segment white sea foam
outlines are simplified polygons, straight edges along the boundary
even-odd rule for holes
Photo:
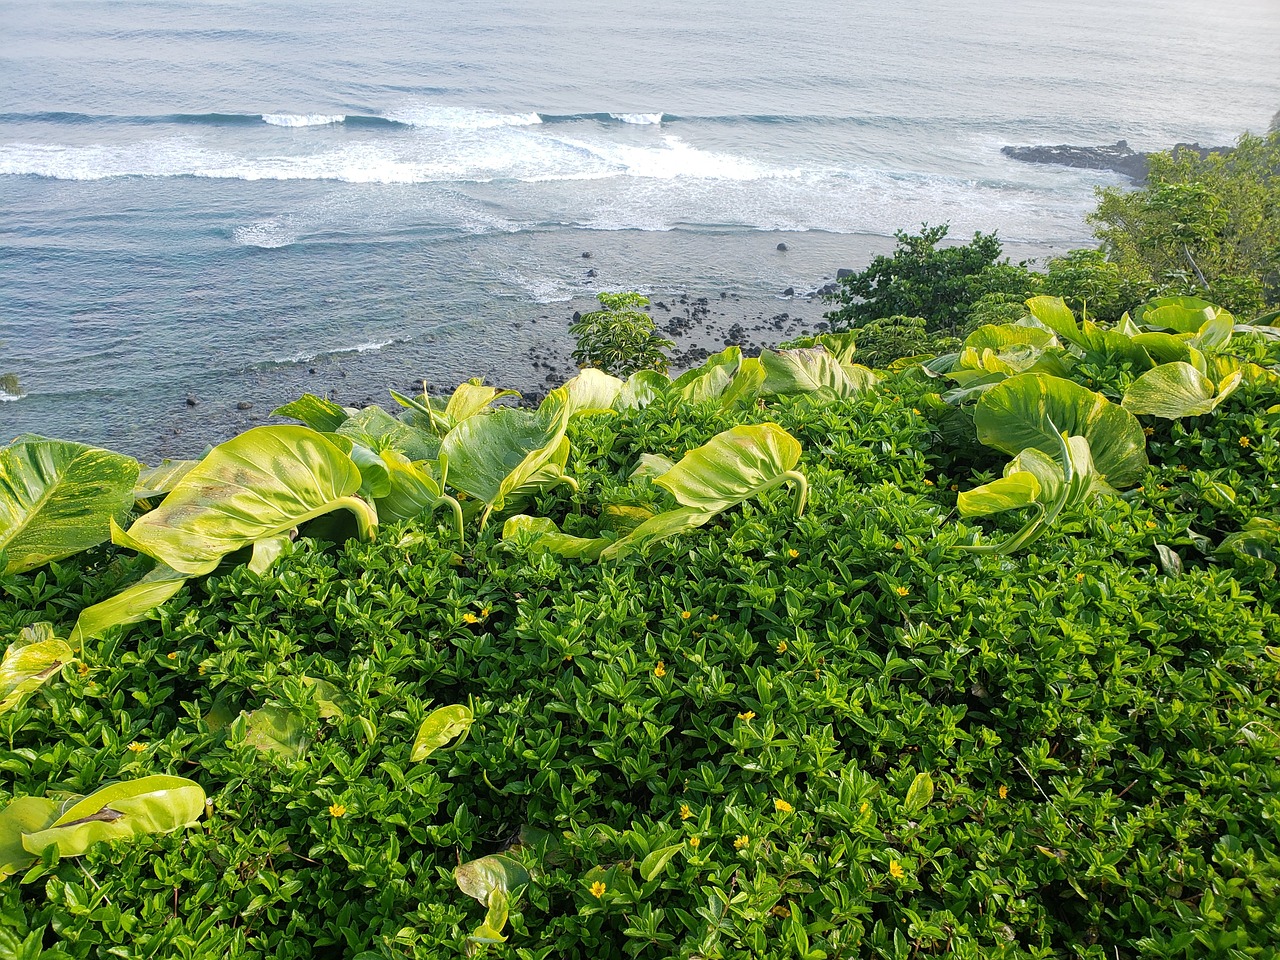
[[[25,393],[13,394],[0,390],[0,402],[4,402],[17,401],[23,399],[26,395]]]
[[[517,270],[509,270],[498,273],[501,279],[523,290],[533,302],[540,304],[562,303],[570,301],[576,293],[580,294],[581,290],[577,289],[568,282],[560,278],[549,276],[530,276]]]
[[[286,127],[295,127],[316,126],[343,123],[346,119],[346,115],[335,115],[313,114],[304,115],[284,114],[263,114],[262,118],[267,124]]]
[[[270,362],[283,364],[290,363],[304,363],[332,357],[354,354],[362,354],[381,350],[389,346],[406,342],[406,338],[393,338],[384,340],[364,342],[348,346],[343,346],[311,353],[301,353],[275,358]]]
[[[609,116],[614,119],[628,124],[643,125],[657,125],[662,123],[664,117],[664,113],[610,113]]]
[[[299,235],[287,222],[277,219],[269,219],[233,228],[232,239],[238,245],[271,249],[287,246],[297,240]]]
[[[539,125],[543,122],[538,113],[504,114],[484,110],[429,104],[407,104],[386,114],[386,119],[418,127],[457,130],[481,130],[502,127],[519,127]]]

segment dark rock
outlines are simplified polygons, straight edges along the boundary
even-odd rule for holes
[[[790,286],[783,290],[781,295],[787,297],[791,297],[795,295],[795,288]]]
[[[592,254],[589,252],[584,252],[580,255],[582,259],[588,259],[592,258]]]
[[[836,273],[836,280],[842,280],[847,277],[853,276],[855,271],[849,268],[839,268]]]
[[[580,321],[582,316],[580,311],[575,311],[572,316],[572,321],[575,322]]]
[[[1137,183],[1144,182],[1148,172],[1150,154],[1135,152],[1123,139],[1112,145],[1092,146],[1058,145],[1054,146],[1006,146],[1001,149],[1002,154],[1023,162],[1056,164],[1079,168],[1107,170],[1128,176]],[[1230,152],[1231,147],[1203,147],[1196,143],[1177,143],[1172,149],[1175,154],[1184,151],[1196,152],[1201,158],[1214,154]]]
[[[787,244],[784,242],[779,242],[776,248],[778,251],[785,252],[789,249]]]
[[[252,402],[242,400],[238,402],[236,406],[237,410],[244,411],[251,410],[253,406]]]
[[[317,373],[317,368],[313,367],[312,367],[310,368],[309,369],[309,374],[314,375]]]
[[[188,407],[194,407],[200,404],[200,400],[193,394],[188,394],[185,402]]]
[[[597,272],[594,268],[586,270],[586,277],[593,278],[597,277]]]

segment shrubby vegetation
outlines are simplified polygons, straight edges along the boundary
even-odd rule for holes
[[[351,410],[309,395],[276,412],[303,424],[256,427],[194,461],[150,467],[80,444],[21,437],[0,454],[0,751],[0,944],[5,955],[42,960],[109,957],[647,957],[1268,958],[1280,947],[1280,613],[1280,330],[1180,295],[1132,305],[1111,323],[1045,294],[1001,306],[1013,323],[959,325],[946,351],[902,359],[940,331],[883,316],[870,369],[866,333],[832,333],[748,358],[733,346],[675,379],[645,368],[622,379],[586,369],[532,410],[501,405],[504,391],[468,382],[448,398],[394,395],[398,409]],[[1082,256],[1061,271],[1109,274],[1107,263]]]

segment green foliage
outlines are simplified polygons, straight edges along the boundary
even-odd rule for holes
[[[674,343],[657,335],[653,319],[640,309],[649,303],[647,298],[637,293],[602,293],[596,295],[602,309],[587,313],[568,328],[578,341],[572,358],[581,366],[592,366],[619,377],[626,377],[640,370],[667,371],[667,359],[663,351]]]
[[[1248,318],[1280,302],[1280,133],[1274,132],[1265,137],[1242,135],[1234,150],[1202,157],[1191,149],[1153,155],[1147,184],[1134,191],[1100,190],[1098,208],[1090,218],[1109,258],[1125,276],[1139,278],[1148,285],[1149,295],[1190,294],[1206,297]]]
[[[947,234],[948,225],[930,227],[925,223],[917,235],[898,230],[896,251],[890,256],[877,256],[865,270],[840,279],[840,290],[831,297],[837,308],[825,315],[836,332],[861,329],[873,321],[889,318],[925,318],[925,330],[953,335],[962,328],[974,304],[987,295],[1005,293],[1024,298],[1034,281],[1026,268],[999,259],[1003,248],[995,234],[976,233],[971,243],[938,247]]]

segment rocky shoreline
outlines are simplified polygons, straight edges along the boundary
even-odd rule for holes
[[[1112,171],[1131,178],[1137,184],[1144,183],[1148,174],[1150,153],[1134,151],[1125,140],[1119,140],[1115,144],[1098,146],[1059,145],[1021,146],[1005,146],[1000,150],[1004,155],[1021,162],[1059,165],[1078,168]],[[1177,143],[1171,149],[1176,153],[1184,151],[1196,152],[1202,158],[1213,154],[1230,152],[1231,146],[1204,147],[1197,143]]]

